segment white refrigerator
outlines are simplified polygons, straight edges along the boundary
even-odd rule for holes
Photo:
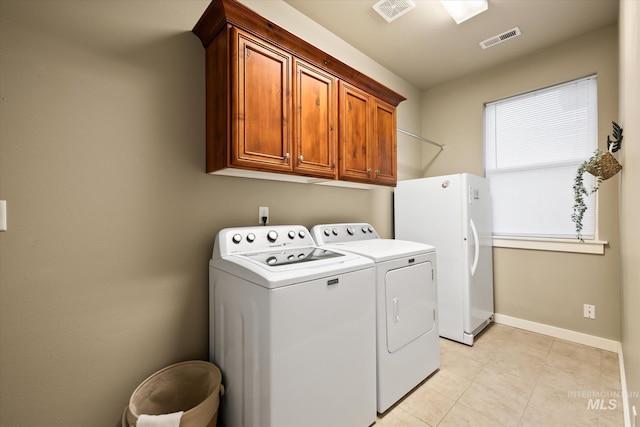
[[[491,203],[488,180],[478,176],[465,173],[459,174],[399,181],[394,194],[395,238],[430,244],[436,248],[437,270],[438,317],[440,336],[473,346],[474,338],[493,320],[494,310],[493,287],[492,234]]]

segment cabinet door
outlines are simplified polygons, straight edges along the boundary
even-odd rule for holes
[[[396,117],[396,108],[375,98],[374,107],[373,130],[373,158],[372,162],[374,170],[374,178],[377,184],[395,185],[397,180],[397,172],[396,168],[397,162]]]
[[[370,95],[340,81],[339,114],[339,179],[350,180],[364,182],[370,182],[372,178],[371,159],[371,120],[372,116],[370,108],[371,100]]]
[[[291,145],[289,122],[291,106],[290,96],[292,68],[292,57],[285,53],[240,31],[234,29],[236,46],[233,52],[238,56],[233,59],[238,71],[232,74],[232,151],[231,162],[235,165],[251,169],[259,169],[275,171],[291,171],[290,149]]]
[[[294,152],[293,167],[294,171],[315,176],[322,176],[335,179],[337,174],[336,163],[336,157],[337,141],[334,127],[337,120],[337,82],[334,76],[303,62],[295,60],[294,99]]]

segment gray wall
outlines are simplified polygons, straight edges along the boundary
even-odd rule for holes
[[[8,231],[0,234],[0,426],[116,426],[132,391],[146,376],[174,362],[208,358],[208,264],[216,232],[226,226],[256,225],[258,206],[269,206],[272,224],[300,223],[309,227],[320,222],[369,221],[386,236],[391,236],[391,190],[357,190],[206,175],[204,171],[204,48],[191,30],[209,2],[203,1],[0,1],[0,198],[8,202]],[[325,49],[409,98],[398,110],[398,123],[412,131],[419,128],[419,93],[415,89],[279,2],[254,2],[306,37],[329,46]],[[417,176],[421,165],[413,142],[400,141],[401,176]]]
[[[424,135],[446,145],[447,149],[438,154],[435,149],[425,149],[423,160],[423,173],[428,176],[462,172],[468,172],[483,175],[483,105],[487,102],[597,73],[598,77],[598,138],[601,148],[605,149],[607,134],[611,134],[611,120],[617,120],[618,59],[617,26],[610,26],[538,52],[508,64],[447,83],[422,93],[422,127]],[[618,227],[618,175],[603,183],[599,193],[600,238],[609,242],[604,255],[591,255],[517,249],[494,248],[495,313],[615,340],[620,340],[620,247]],[[583,303],[596,305],[596,320],[590,320],[583,317]]]
[[[620,77],[620,123],[623,128],[624,139],[620,157],[623,168],[621,175],[620,196],[621,200],[620,213],[621,252],[622,266],[622,334],[621,339],[625,364],[627,387],[630,394],[630,402],[640,412],[640,312],[638,308],[640,301],[640,237],[640,224],[637,219],[640,208],[640,194],[638,187],[640,180],[640,135],[640,84],[640,58],[637,53],[640,43],[640,34],[637,29],[640,18],[640,2],[633,0],[625,0],[621,2],[620,17],[620,54],[621,58]]]

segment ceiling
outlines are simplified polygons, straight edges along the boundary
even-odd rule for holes
[[[372,7],[378,0],[283,0],[288,4],[318,23],[368,56],[421,90],[425,90],[450,80],[511,61],[539,50],[617,22],[618,18],[618,0],[489,0],[488,10],[460,24],[456,24],[438,0],[413,0],[417,7],[388,24]],[[486,49],[480,47],[479,42],[507,31],[518,26],[522,34]]]

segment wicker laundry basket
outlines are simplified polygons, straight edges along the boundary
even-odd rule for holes
[[[172,365],[158,371],[147,378],[135,389],[123,414],[122,427],[135,427],[138,417],[143,414],[152,415],[160,415],[184,411],[180,423],[180,427],[216,427],[219,401],[225,390],[221,382],[222,376],[218,367],[211,363],[204,361],[187,361]]]

